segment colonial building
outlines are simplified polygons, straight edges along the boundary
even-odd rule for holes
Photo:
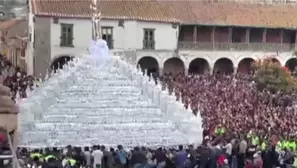
[[[282,65],[290,65],[290,68],[295,68],[295,62],[292,55],[297,39],[296,33],[297,21],[297,7],[292,5],[259,5],[236,3],[220,3],[193,1],[140,1],[107,0],[100,1],[98,5],[102,13],[102,36],[107,42],[113,54],[121,55],[141,65],[141,67],[160,74],[168,72],[202,73],[218,71],[229,72],[247,72],[253,61],[268,57],[278,62]],[[35,74],[45,73],[47,68],[58,66],[58,62],[62,63],[87,51],[92,35],[90,6],[91,0],[62,0],[58,1],[42,0],[32,0],[30,4],[30,17],[29,24],[33,40]]]
[[[26,20],[22,19],[7,19],[9,20],[1,21],[0,24],[0,33],[1,41],[0,50],[2,55],[6,57],[11,62],[13,66],[21,68],[24,72],[28,72],[30,75],[32,64],[30,67],[30,61],[26,59],[29,58],[27,51],[27,45],[29,40],[28,37],[28,23]],[[29,67],[28,65],[29,62]]]

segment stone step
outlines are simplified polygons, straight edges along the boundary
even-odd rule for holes
[[[24,124],[21,144],[24,146],[65,146],[69,144],[74,145],[90,145],[97,144],[110,146],[114,147],[119,144],[126,146],[150,146],[187,144],[188,140],[187,136],[175,121],[169,121],[170,118],[155,104],[147,97],[142,94],[141,86],[135,85],[143,82],[141,81],[134,82],[129,74],[124,74],[125,70],[116,66],[117,65],[112,63],[101,68],[88,65],[79,68],[71,79],[73,83],[69,84],[70,87],[61,87],[54,103],[43,112],[40,112],[41,117],[36,117],[39,118],[32,123]]]
[[[83,112],[84,115],[95,116],[106,116],[113,115],[118,116],[118,115],[122,116],[133,115],[141,114],[146,115],[154,115],[158,117],[158,115],[160,115],[164,116],[163,112],[161,112],[161,110],[156,107],[149,108],[147,107],[140,108],[134,109],[118,107],[109,107],[100,109],[94,108],[88,108],[88,110]],[[58,109],[54,107],[51,107],[50,110],[52,112],[44,114],[44,116],[49,115],[74,115],[78,115],[80,116],[85,108],[64,108],[62,107]]]

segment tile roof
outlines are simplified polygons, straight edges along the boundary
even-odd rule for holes
[[[19,21],[8,29],[8,33],[7,35],[9,38],[18,36],[19,37],[27,37],[28,35],[28,22],[25,20],[19,20]]]
[[[179,22],[175,18],[171,16],[168,9],[156,1],[144,0],[129,0],[131,1],[123,0],[101,0],[98,5],[101,11],[103,18],[108,19],[138,20],[152,21],[169,22]],[[33,13],[37,15],[46,16],[67,17],[86,18],[91,17],[90,6],[92,0],[31,0],[33,9]]]
[[[297,28],[297,6],[289,5],[268,5],[233,3],[210,3],[194,1],[189,1],[187,5],[191,7],[191,10],[196,19],[194,23],[209,25],[226,25],[243,26],[260,27],[283,28]],[[192,20],[187,20],[187,18],[177,18],[182,20],[186,23],[193,23]]]
[[[2,31],[3,35],[3,37],[1,37],[1,41],[3,42],[10,47],[21,48],[24,41],[24,40],[21,39],[19,39],[24,37],[25,40],[28,35],[28,23],[26,20],[22,19],[8,19],[10,20],[0,21],[0,31]],[[5,32],[7,32],[6,36],[5,33]],[[21,38],[18,38],[19,37]]]
[[[27,36],[28,28],[28,22],[26,20],[20,19],[8,19],[10,20],[0,21],[0,31],[7,31],[7,37],[10,38],[18,36],[21,37]]]
[[[183,24],[187,24],[231,26],[260,27],[283,28],[297,28],[297,6],[291,5],[268,5],[254,4],[232,3],[215,3],[203,2],[196,0],[102,0],[99,4],[103,17],[107,19],[119,19],[170,22],[180,22]],[[76,17],[83,18],[90,17],[90,4],[91,0],[32,0],[33,11],[36,15],[45,16],[70,17]]]
[[[0,30],[6,30],[18,24],[24,20],[18,19],[7,19],[9,20],[0,21]]]

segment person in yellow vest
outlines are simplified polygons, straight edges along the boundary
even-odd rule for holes
[[[35,168],[37,165],[37,167],[42,164],[43,160],[43,155],[38,151],[40,150],[34,150],[30,155],[31,165],[35,165]]]
[[[50,168],[55,167],[62,167],[60,161],[58,161],[58,160],[54,155],[48,154],[45,158],[44,156],[44,161],[42,167]]]
[[[253,135],[255,136],[252,136],[252,145],[255,146],[259,145],[259,137],[257,135]]]
[[[251,140],[251,139],[253,135],[253,133],[251,129],[247,134],[247,139],[250,140]]]
[[[296,168],[297,168],[297,157],[295,156],[294,158],[293,167]]]
[[[264,151],[267,149],[267,143],[264,141],[262,141],[261,146],[261,150]]]
[[[283,146],[281,141],[278,141],[275,148],[276,151],[279,152],[282,150]]]
[[[224,135],[226,131],[225,127],[223,127],[220,123],[215,129],[215,134],[216,136],[220,136]]]
[[[67,157],[62,160],[62,165],[63,167],[67,167],[68,164],[70,166],[73,167],[76,165],[76,160],[71,157]]]
[[[43,161],[43,156],[38,150],[34,150],[33,153],[30,154],[30,157],[32,160],[37,159],[41,162]]]
[[[288,146],[289,150],[295,152],[296,150],[296,142],[294,140],[290,140],[289,142],[288,140]]]
[[[57,158],[53,155],[49,155],[45,157],[44,160],[46,162],[47,162],[53,159],[55,159]]]
[[[282,142],[282,147],[288,150],[290,150],[289,141],[285,140]]]

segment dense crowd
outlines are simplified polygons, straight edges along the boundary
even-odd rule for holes
[[[243,137],[239,139],[228,139],[228,140],[218,137],[211,141],[207,135],[201,145],[197,147],[191,146],[185,147],[181,146],[167,149],[160,147],[156,149],[151,149],[144,147],[136,147],[130,150],[125,149],[123,146],[119,145],[115,148],[107,148],[103,145],[95,145],[92,147],[74,147],[68,146],[64,149],[54,148],[37,149],[29,151],[25,148],[19,148],[17,153],[20,165],[25,168],[41,167],[44,168],[269,168],[278,167],[285,168],[290,166],[295,167],[297,166],[296,158],[293,152],[284,148],[277,152],[274,145],[270,145],[265,149],[258,148],[249,143],[247,139]],[[3,167],[8,164],[10,164],[0,159],[0,166]]]
[[[7,86],[11,89],[12,99],[14,100],[17,98],[24,98],[28,95],[26,95],[26,90],[29,89],[33,89],[33,84],[34,78],[31,76],[26,74],[26,72],[22,70],[18,67],[14,67],[10,61],[4,56],[0,54],[0,83],[2,83],[6,86]]]
[[[191,108],[194,113],[200,113],[203,119],[204,137],[204,143],[195,149],[192,145],[185,150],[181,146],[175,149],[165,149],[161,148],[154,150],[143,147],[137,147],[130,151],[126,151],[120,146],[116,149],[111,148],[108,150],[103,146],[97,146],[81,148],[69,146],[64,152],[60,151],[56,148],[42,150],[44,151],[36,150],[29,152],[25,149],[20,149],[18,153],[20,159],[23,164],[27,163],[41,165],[46,168],[67,167],[74,168],[82,166],[87,167],[114,168],[161,168],[165,167],[172,168],[194,168],[195,166],[203,168],[215,168],[219,167],[228,168],[257,168],[284,167],[293,165],[297,168],[297,156],[293,153],[297,151],[297,125],[295,121],[297,118],[296,112],[297,102],[295,102],[297,95],[292,94],[288,95],[280,92],[272,94],[266,91],[258,91],[251,75],[245,74],[238,74],[226,75],[222,74],[208,75],[202,75],[166,74],[161,78],[167,86],[182,98],[186,108]],[[18,67],[14,67],[4,56],[0,55],[0,82],[7,86],[11,89],[13,99],[22,98],[26,97],[27,89],[34,89],[34,78],[29,76]],[[0,145],[7,144],[0,141]]]
[[[181,93],[183,102],[187,108],[188,104],[195,111],[200,111],[204,121],[203,126],[207,135],[215,135],[222,134],[229,137],[233,137],[248,136],[258,145],[263,142],[268,143],[281,141],[285,141],[296,149],[296,143],[297,135],[296,130],[297,126],[296,121],[297,117],[296,112],[296,104],[295,99],[296,95],[292,94],[288,95],[280,93],[272,94],[268,92],[262,92],[258,91],[250,75],[239,74],[233,75],[192,75],[186,76],[182,74],[174,75],[167,74],[163,76],[163,81],[165,81],[169,88],[174,88],[175,92]]]

